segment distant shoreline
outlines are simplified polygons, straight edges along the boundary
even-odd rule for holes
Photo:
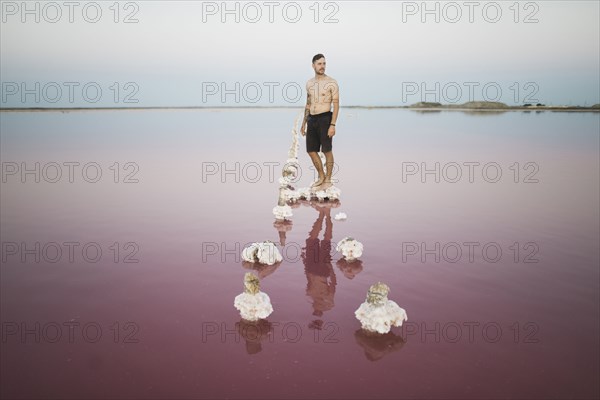
[[[423,102],[407,106],[364,106],[360,105],[346,106],[341,106],[342,109],[405,109],[424,112],[441,111],[497,112],[514,111],[591,112],[600,112],[600,104],[596,104],[592,106],[557,106],[535,105],[526,105],[510,106],[503,103],[495,102],[471,102],[463,104],[456,104],[445,105],[438,103],[429,103]],[[233,107],[221,106],[150,106],[148,107],[73,107],[69,108],[63,107],[49,108],[43,107],[36,107],[26,108],[22,107],[0,108],[0,112],[63,112],[86,111],[122,111],[145,110],[224,110],[247,109],[299,109],[302,107],[294,106],[237,106]]]

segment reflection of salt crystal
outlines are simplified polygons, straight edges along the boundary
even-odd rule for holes
[[[276,220],[280,220],[289,219],[292,217],[292,210],[290,206],[286,205],[280,206],[278,205],[273,208],[273,213],[276,219]]]
[[[355,313],[356,318],[361,322],[362,328],[372,332],[377,332],[381,334],[388,333],[392,326],[402,326],[402,323],[407,320],[407,316],[406,311],[397,305],[394,301],[388,300],[387,296],[389,289],[385,284],[379,282],[370,287],[367,296],[367,300],[359,306]]]
[[[335,220],[345,220],[347,219],[347,215],[345,213],[341,212],[338,212],[334,217]]]
[[[273,242],[266,241],[259,243],[253,243],[242,251],[242,260],[250,262],[257,262],[263,264],[272,265],[278,262],[282,262],[282,257],[279,251]]]
[[[288,232],[292,230],[293,225],[291,221],[276,221],[273,223],[273,227],[277,229],[278,232]]]
[[[344,257],[349,261],[355,260],[361,256],[363,251],[363,244],[354,239],[350,237],[345,237],[337,244],[336,249],[339,253],[340,251]]]

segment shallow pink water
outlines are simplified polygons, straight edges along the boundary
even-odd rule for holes
[[[287,157],[296,110],[268,110],[33,113],[2,113],[1,157],[5,174],[1,192],[2,250],[0,311],[2,323],[1,396],[12,398],[598,398],[599,363],[599,115],[578,113],[515,113],[472,115],[455,112],[423,114],[405,110],[342,110],[334,143],[341,202],[329,211],[303,203],[295,206],[292,224],[276,225],[271,212],[277,201],[277,177]],[[233,298],[243,291],[243,275],[253,267],[243,263],[239,254],[246,243],[269,240],[280,243],[285,231],[284,262],[257,271],[275,312],[259,324],[245,324],[233,306]],[[408,312],[408,323],[376,339],[364,334],[354,316],[370,285],[380,280],[391,286],[390,297]],[[365,252],[358,263],[344,263],[334,244],[347,235],[364,243]],[[307,186],[314,177],[301,138],[300,159],[303,169],[300,186]],[[432,168],[440,162],[440,183],[434,175],[406,174],[414,166]],[[40,183],[32,173],[21,178],[22,161],[30,169],[40,162]],[[482,176],[482,165],[493,163],[503,172],[495,184],[493,167]],[[78,162],[71,183],[64,162]],[[50,184],[55,176],[52,162],[61,164],[62,179]],[[347,221],[326,220],[341,210],[348,215]],[[472,179],[469,183],[467,163],[477,163]],[[463,178],[451,184],[458,164]],[[82,177],[81,167],[96,162]]]

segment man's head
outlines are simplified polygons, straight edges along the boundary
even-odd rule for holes
[[[315,73],[319,75],[323,75],[325,72],[326,63],[324,55],[319,53],[313,57],[312,62],[313,69],[315,70]]]

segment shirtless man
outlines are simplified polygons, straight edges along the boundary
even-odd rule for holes
[[[339,88],[336,80],[325,74],[326,61],[323,54],[318,54],[313,57],[312,66],[315,72],[315,77],[310,79],[306,84],[307,100],[301,131],[301,135],[306,136],[306,145],[307,151],[318,173],[318,179],[311,187],[315,190],[324,190],[332,186],[331,178],[334,162],[332,150],[332,139],[336,132],[335,125],[339,111]],[[318,155],[319,150],[325,154],[327,171],[325,175],[321,160]],[[333,102],[333,113],[330,111]]]

